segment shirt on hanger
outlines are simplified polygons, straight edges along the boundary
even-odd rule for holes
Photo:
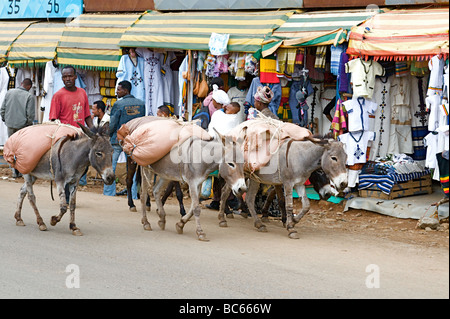
[[[348,100],[343,103],[348,114],[348,130],[351,132],[370,130],[373,130],[374,126],[374,118],[375,112],[377,108],[377,103],[374,102],[363,97],[354,97],[350,100]]]
[[[384,68],[377,62],[372,60],[368,61],[365,61],[359,58],[358,58],[346,63],[346,73],[352,73],[353,91],[353,95],[358,97],[359,96],[367,97],[368,98],[372,98],[375,84],[375,80],[376,76],[384,76],[385,72]]]
[[[343,134],[338,137],[338,140],[345,144],[345,150],[347,154],[347,165],[352,165],[360,163],[366,163],[367,152],[367,148],[370,141],[374,141],[377,133],[370,131],[366,131],[362,132],[351,132]]]

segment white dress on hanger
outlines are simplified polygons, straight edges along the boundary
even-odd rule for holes
[[[160,55],[161,61],[161,68],[163,73],[162,77],[163,81],[163,98],[164,104],[173,106],[175,101],[175,92],[173,86],[173,73],[170,65],[176,61],[176,57],[174,51],[169,51]]]
[[[1,69],[0,67],[0,108],[4,100],[6,93],[8,90],[9,76],[6,67],[2,67]],[[8,137],[7,128],[7,127],[0,117],[0,146],[4,145]]]
[[[157,53],[149,49],[139,48],[135,50],[144,60],[144,75],[145,93],[145,97],[146,115],[151,115],[156,116],[158,107],[164,105],[164,94],[161,64],[161,53]]]
[[[390,134],[391,111],[390,96],[391,82],[388,77],[377,78],[375,84],[373,100],[378,104],[375,114],[375,122],[374,131],[377,133],[372,145],[370,152],[369,160],[373,161],[378,157],[384,158],[388,153]]]
[[[46,64],[44,76],[43,89],[46,93],[45,98],[44,96],[41,100],[41,108],[44,108],[43,120],[41,121],[45,122],[49,121],[49,116],[51,101],[54,93],[53,88],[54,75],[56,70],[56,67],[54,67],[53,63],[54,62],[50,61],[46,63]]]

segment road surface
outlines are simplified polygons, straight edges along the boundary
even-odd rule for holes
[[[110,197],[88,192],[77,192],[76,222],[85,236],[74,237],[69,230],[69,213],[54,227],[49,224],[50,217],[58,212],[59,204],[50,200],[49,186],[35,185],[38,206],[48,228],[45,232],[39,231],[33,212],[26,198],[22,215],[26,227],[17,227],[13,217],[20,184],[0,180],[0,298],[231,298],[449,298],[449,247],[428,247],[393,241],[368,235],[341,232],[334,229],[318,228],[306,223],[297,225],[301,239],[296,240],[288,239],[286,230],[276,221],[268,223],[268,233],[259,233],[254,229],[252,220],[239,217],[229,220],[227,228],[218,228],[217,212],[204,209],[201,216],[202,225],[210,242],[198,242],[193,220],[187,224],[183,236],[176,233],[175,224],[179,217],[177,206],[167,205],[167,224],[165,232],[159,229],[154,209],[149,218],[153,231],[144,231],[140,223],[140,214],[128,212],[125,197]]]

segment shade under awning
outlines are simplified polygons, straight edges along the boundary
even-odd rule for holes
[[[400,60],[409,59],[413,57],[420,58],[429,58],[438,54],[449,55],[449,7],[443,8],[405,9],[393,10],[387,13],[375,16],[361,25],[352,29],[349,41],[348,54],[361,57],[373,56],[375,60],[381,59]]]
[[[259,50],[265,37],[271,34],[273,30],[283,24],[295,11],[291,11],[249,12],[227,12],[229,11],[165,13],[153,11],[146,12],[134,25],[125,32],[120,41],[120,47],[141,47],[171,49],[196,50],[209,51],[209,40],[212,33],[229,34],[228,51],[233,52],[255,52]]]
[[[12,44],[17,38],[29,25],[33,23],[33,21],[0,21],[0,31],[1,29],[0,38],[0,63],[5,61],[7,57],[9,51]]]
[[[119,43],[121,37],[127,28],[133,24],[142,14],[82,14],[75,19],[64,28],[62,36],[57,48],[58,62],[61,65],[72,65],[77,68],[86,69],[109,70],[115,70],[118,66],[122,52]]]
[[[335,11],[319,11],[304,13],[294,14],[281,26],[273,32],[272,36],[264,41],[263,52],[263,56],[267,56],[273,53],[281,46],[286,47],[313,46],[339,44],[345,41],[349,30],[354,26],[359,24],[378,13],[378,11],[344,10],[337,10]]]
[[[8,62],[13,65],[19,66],[34,65],[42,65],[49,61],[53,60],[56,56],[56,48],[59,40],[60,40],[64,27],[64,23],[38,22],[31,25],[15,40],[10,49],[8,56]]]

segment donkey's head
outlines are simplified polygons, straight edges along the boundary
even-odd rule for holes
[[[219,174],[228,184],[231,188],[234,195],[240,195],[247,191],[247,187],[245,182],[244,167],[244,156],[240,148],[237,143],[233,141],[230,137],[223,136],[216,131],[217,136],[223,146],[222,156],[222,160],[219,165]]]
[[[324,200],[328,200],[333,194],[333,191],[330,184],[330,180],[322,169],[318,169],[312,173],[311,174],[309,179],[315,190],[320,196],[320,198]]]
[[[101,175],[103,180],[105,184],[110,185],[114,182],[115,178],[114,171],[112,165],[112,159],[113,149],[110,143],[109,138],[109,127],[107,123],[95,133],[90,131],[89,128],[79,124],[79,125],[88,138],[89,137],[91,141],[90,146],[89,159],[90,163],[97,171]]]
[[[309,140],[324,147],[324,151],[321,158],[321,166],[323,170],[338,191],[344,190],[347,186],[348,181],[346,165],[347,155],[344,148],[342,143],[331,138],[325,139],[321,138],[310,137]]]

